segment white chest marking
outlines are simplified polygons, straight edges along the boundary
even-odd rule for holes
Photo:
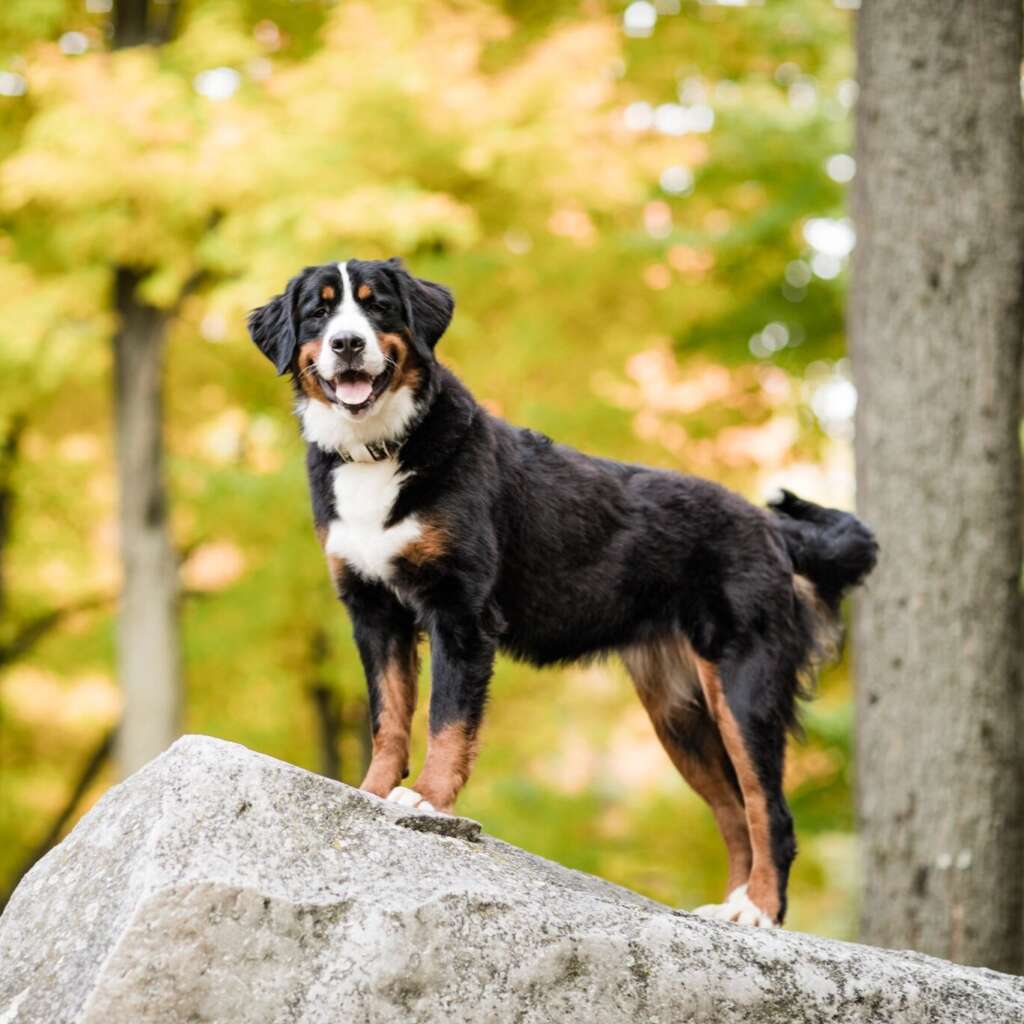
[[[367,578],[389,580],[393,561],[403,548],[420,536],[421,525],[415,516],[408,516],[393,526],[384,528],[406,474],[400,470],[396,458],[379,461],[343,464],[335,470],[332,481],[336,516],[329,525],[325,548],[327,553],[344,560],[346,564]]]
[[[354,453],[369,443],[396,439],[403,436],[417,412],[415,398],[411,389],[404,386],[394,392],[385,391],[368,413],[356,418],[342,407],[333,406],[304,397],[299,400],[296,407],[302,426],[304,440],[316,444],[324,451],[335,451],[340,448]]]

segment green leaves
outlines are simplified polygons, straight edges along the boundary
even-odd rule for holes
[[[594,453],[704,473],[754,494],[783,471],[821,483],[820,460],[848,481],[843,451],[823,436],[807,406],[806,365],[842,354],[842,278],[810,277],[806,218],[842,216],[843,193],[825,163],[850,145],[848,16],[817,0],[785,0],[737,9],[684,1],[678,15],[661,15],[650,38],[626,39],[619,5],[468,0],[329,2],[192,0],[168,46],[107,52],[104,15],[61,0],[18,0],[0,6],[0,69],[25,79],[25,95],[0,97],[0,373],[19,386],[2,391],[0,415],[30,414],[7,574],[16,608],[39,610],[117,582],[108,374],[111,266],[125,263],[142,271],[145,300],[175,311],[167,377],[166,423],[176,544],[191,551],[235,552],[232,572],[185,604],[188,728],[228,736],[308,766],[316,760],[311,714],[305,703],[311,631],[327,631],[329,681],[353,696],[362,686],[357,659],[309,528],[301,445],[290,415],[289,394],[246,338],[243,318],[307,262],[401,254],[418,273],[453,286],[459,310],[438,351],[494,411]],[[715,899],[723,871],[710,817],[674,777],[619,670],[544,675],[502,662],[480,770],[465,800],[492,830],[560,859],[689,904]],[[811,748],[796,755],[807,899],[825,889],[832,848],[811,836],[849,823],[845,718],[811,719]],[[0,851],[40,830],[68,753],[90,746],[72,731],[51,740],[0,678],[0,726],[16,735],[18,814],[0,818]],[[112,681],[109,610],[75,615],[32,654],[33,665],[70,689],[84,672]],[[576,773],[571,793],[555,752],[571,742]],[[65,31],[84,32],[88,52],[72,55],[57,42]],[[765,348],[750,341],[781,324],[786,343]],[[663,773],[628,775],[650,756]],[[787,267],[800,260],[799,286],[786,286]]]

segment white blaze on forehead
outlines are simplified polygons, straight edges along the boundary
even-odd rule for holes
[[[340,370],[339,359],[330,347],[330,339],[346,334],[357,335],[365,341],[362,369],[373,377],[384,371],[385,358],[377,340],[376,331],[357,302],[354,289],[348,269],[348,261],[337,264],[341,277],[341,302],[324,329],[324,340],[318,360],[318,371],[323,378],[332,379]]]
[[[348,261],[337,264],[342,280],[342,291],[341,302],[336,312],[329,322],[325,333],[327,338],[340,334],[349,333],[360,335],[369,343],[376,338],[374,328],[357,302],[354,287],[348,269]]]

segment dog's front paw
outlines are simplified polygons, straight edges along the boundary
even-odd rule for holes
[[[758,928],[773,928],[777,926],[770,916],[761,910],[747,895],[747,886],[743,885],[734,890],[723,903],[706,905],[696,908],[693,912],[698,915],[709,919],[725,921]]]
[[[402,806],[428,811],[436,812],[434,806],[416,791],[406,787],[399,786],[392,789],[386,799]]]

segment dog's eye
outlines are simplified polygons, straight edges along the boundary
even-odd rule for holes
[[[329,311],[326,306],[321,305],[316,308],[312,314],[314,318],[322,318],[327,316]]]

